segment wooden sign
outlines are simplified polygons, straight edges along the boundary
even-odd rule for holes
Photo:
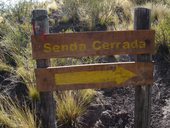
[[[128,63],[114,63],[98,64],[82,65],[70,66],[66,66],[51,68],[39,68],[35,70],[37,81],[38,90],[43,91],[61,90],[72,89],[96,88],[102,88],[118,86],[131,85],[147,85],[153,83],[153,64],[151,63],[146,63],[142,62],[138,63],[130,62]]]
[[[99,32],[94,32],[76,33],[72,33],[52,34],[48,34],[40,36],[32,36],[32,44],[33,58],[36,59],[46,59],[60,57],[78,57],[87,56],[104,55],[125,54],[138,54],[149,53],[153,53],[154,35],[155,31],[151,30],[137,30],[135,31],[131,31]]]

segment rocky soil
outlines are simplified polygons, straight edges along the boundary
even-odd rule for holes
[[[122,88],[103,89],[99,90],[94,102],[89,106],[88,110],[85,115],[84,115],[78,119],[79,125],[78,127],[83,128],[133,128],[134,126],[134,101],[135,99],[134,92],[135,94],[134,87],[120,87]],[[169,52],[165,50],[162,50],[161,53],[156,54],[153,59],[154,59],[154,83],[152,87],[152,95],[151,100],[152,104],[151,109],[151,128],[170,128],[170,63],[168,60]]]

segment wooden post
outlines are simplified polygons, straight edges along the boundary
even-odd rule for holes
[[[56,111],[55,110],[55,104],[52,92],[40,92],[40,107],[38,111],[39,111],[41,123],[41,128],[56,128],[55,115]],[[48,33],[49,33],[49,26],[47,12],[46,10],[33,10],[32,15],[32,23],[33,27],[34,35],[42,35],[42,39],[43,38],[43,34]],[[37,66],[37,68],[45,68],[49,66],[50,65],[50,61],[45,59],[38,59],[40,60],[36,60]]]
[[[150,126],[150,119],[151,101],[151,85],[140,85],[142,86],[135,87],[135,128],[149,128]],[[137,30],[150,29],[150,9],[138,7],[139,8],[135,8],[134,13],[134,29]],[[143,54],[141,55],[137,55],[136,58],[136,62],[151,62],[151,55],[147,54]]]

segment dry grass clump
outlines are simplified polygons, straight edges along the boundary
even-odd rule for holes
[[[144,7],[149,8],[153,11],[151,11],[152,13],[151,14],[151,18],[153,22],[156,21],[158,22],[159,21],[166,19],[169,14],[170,14],[170,10],[168,6],[163,4],[159,4],[149,3],[145,3],[147,4],[143,5]]]
[[[12,68],[10,65],[8,65],[5,63],[1,61],[0,62],[0,71],[12,72],[10,73],[14,72],[13,66]]]
[[[94,97],[96,93],[97,92],[91,89],[85,89],[87,90],[71,91],[66,91],[58,93],[56,97],[57,103],[57,112],[56,112],[59,123],[65,126],[75,126],[76,124],[76,119],[80,116],[84,114],[86,110],[88,105],[92,102]]]
[[[28,88],[29,96],[31,99],[35,100],[39,99],[39,93],[36,87],[35,77],[34,70],[33,68],[28,69],[28,68],[23,67],[19,67],[18,69],[17,67],[16,73],[20,78],[21,76],[21,78],[23,82],[27,87]]]
[[[7,126],[9,128],[40,128],[38,127],[37,126],[37,120],[35,116],[35,113],[29,109],[29,108],[25,103],[25,105],[21,107],[17,101],[14,102],[12,99],[7,96],[1,95],[0,96],[0,122],[3,126]]]

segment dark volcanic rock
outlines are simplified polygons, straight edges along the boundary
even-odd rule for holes
[[[130,92],[129,89],[131,88],[114,88],[114,92],[113,90],[112,93],[110,97],[104,95],[104,91],[103,90],[98,92],[98,97],[97,95],[95,102],[94,100],[95,106],[95,108],[93,102],[92,104],[92,109],[90,104],[86,114],[80,118],[84,118],[78,121],[80,122],[85,122],[84,127],[82,128],[125,128],[125,126],[128,126],[133,125],[133,110],[134,106],[133,103],[127,95],[129,95],[129,93],[131,93],[130,96],[133,96],[134,94],[132,90]],[[124,96],[120,95],[121,93],[125,95]],[[131,99],[134,100],[134,98]],[[100,105],[101,107],[101,108],[99,107]]]
[[[94,102],[97,106],[102,106],[102,109],[97,108],[92,111],[89,108],[86,115],[87,116],[83,116],[84,120],[87,122],[84,128],[134,128],[134,107],[135,96],[134,94],[135,92],[133,87],[119,87],[121,88],[102,89],[99,91],[95,101]],[[170,62],[167,57],[169,56],[169,53],[166,48],[164,52],[164,50],[157,50],[159,51],[154,57],[154,85],[152,86],[151,109],[151,128],[169,128],[170,126],[170,120],[169,122],[170,116]],[[103,62],[108,62],[108,57],[105,61],[105,58],[103,58],[99,61]],[[91,120],[92,119],[91,123],[87,120]],[[110,60],[113,61],[115,60]],[[93,107],[93,102],[92,104]]]
[[[105,126],[109,126],[111,124],[112,120],[112,111],[110,110],[105,110],[107,111],[103,111],[101,114],[100,119],[103,125]]]
[[[4,71],[0,71],[0,93],[3,94],[10,96],[13,100],[17,100],[18,101],[22,104],[25,104],[23,103],[27,101],[25,100],[28,100],[28,90],[26,86],[27,85],[25,85],[18,80],[19,79],[15,77],[14,78],[12,74],[11,76],[11,73]]]
[[[82,117],[78,118],[78,121],[81,127],[81,128],[85,128],[89,127],[89,128],[93,126],[99,118],[101,114],[104,109],[102,105],[100,104],[91,104],[88,109],[88,110]]]

